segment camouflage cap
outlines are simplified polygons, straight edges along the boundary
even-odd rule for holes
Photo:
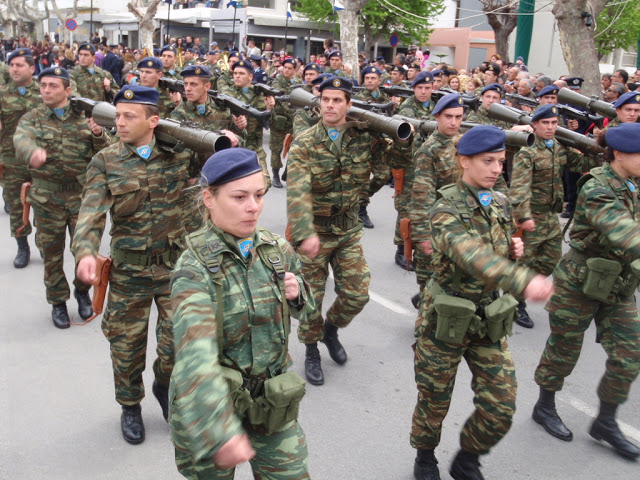
[[[492,125],[477,125],[464,133],[458,142],[457,149],[459,155],[471,156],[482,153],[502,151],[506,149],[505,143],[506,135],[502,129]]]

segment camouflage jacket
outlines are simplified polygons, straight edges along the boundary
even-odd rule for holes
[[[397,107],[396,114],[418,119],[430,119],[431,113],[435,104],[431,101],[425,102],[419,102],[415,96],[415,95],[405,100],[402,104]],[[415,137],[413,151],[414,155],[426,139],[424,136],[415,134]]]
[[[217,78],[216,87],[218,94],[229,94],[229,90],[235,88],[232,75],[230,71],[225,71]]]
[[[536,273],[532,270],[518,265],[509,260],[512,233],[516,229],[508,199],[498,192],[492,191],[492,200],[488,207],[482,207],[477,200],[477,191],[459,180],[452,186],[446,188],[456,189],[464,205],[457,205],[448,198],[440,198],[432,208],[430,220],[433,253],[431,262],[434,269],[433,278],[447,294],[458,292],[461,297],[478,302],[500,289],[517,296],[521,294]],[[470,216],[468,222],[462,219],[459,209],[465,209]]]
[[[472,110],[470,110],[466,119],[467,122],[485,125],[493,125],[506,130],[510,129],[512,125],[506,122],[498,120],[495,120],[489,117],[487,109],[485,109],[481,104],[476,112]]]
[[[387,162],[402,169],[405,163],[395,164],[405,157],[397,152],[404,152],[411,149],[410,141],[405,145],[393,145],[389,155],[372,155],[372,147],[375,143],[372,134],[367,130],[359,130],[351,126],[343,131],[340,149],[331,139],[322,121],[303,132],[295,138],[289,153],[288,167],[287,210],[293,243],[297,244],[305,239],[320,233],[332,233],[338,235],[344,235],[360,230],[363,226],[358,220],[358,209],[361,189],[368,184],[374,161]]]
[[[0,62],[0,86],[2,86],[9,82],[10,77],[9,76],[9,66],[4,62]]]
[[[162,89],[156,86],[156,89],[159,93],[158,107],[159,111],[159,115],[161,119],[169,118],[172,112],[176,107],[171,98],[168,89]]]
[[[261,111],[265,111],[266,107],[263,94],[255,92],[253,86],[241,88],[233,85],[224,93],[232,97],[240,100]],[[250,115],[247,115],[246,140],[245,148],[253,150],[256,150],[258,146],[262,146],[263,128],[257,119]]]
[[[95,66],[88,68],[77,65],[69,72],[70,76],[71,86],[74,93],[81,97],[88,98],[97,101],[102,101],[111,102],[113,98],[119,89],[111,74],[99,67]],[[106,77],[110,82],[110,91],[107,93],[103,82]]]
[[[295,138],[303,132],[309,128],[317,124],[320,119],[320,112],[319,107],[314,107],[310,108],[304,108],[296,110],[293,121],[293,125],[292,134],[294,138]]]
[[[136,153],[134,147],[120,141],[97,153],[88,165],[83,197],[73,242],[73,251],[76,261],[87,255],[97,255],[105,226],[107,211],[111,216],[111,249],[117,248],[147,254],[160,254],[181,243],[180,239],[184,232],[182,219],[185,199],[183,192],[187,179],[190,151],[174,154],[158,143],[154,137],[150,145],[151,155],[145,160]],[[142,271],[150,267],[126,265],[129,270]]]
[[[43,104],[25,114],[19,122],[14,138],[17,160],[28,166],[32,155],[37,148],[44,148],[47,153],[46,163],[37,169],[30,168],[31,174],[34,180],[40,179],[57,183],[70,183],[77,180],[80,184],[84,185],[87,166],[93,155],[110,145],[110,139],[104,131],[100,137],[95,137],[89,128],[83,112],[77,113],[72,110],[68,102],[61,118],[51,108]]]
[[[335,76],[346,78],[350,78],[349,74],[343,69],[333,70],[330,66],[326,66],[323,73],[329,73]]]
[[[353,98],[365,101],[369,101],[373,103],[385,103],[389,102],[389,96],[378,88],[375,91],[371,92],[365,88],[361,89]]]
[[[293,125],[293,119],[296,109],[287,102],[281,102],[277,101],[271,115],[270,124],[271,129],[286,131],[291,130]],[[282,91],[284,95],[289,95],[293,89],[292,85],[300,83],[300,79],[294,76],[291,80],[288,80],[281,74],[276,77],[271,86],[276,89]]]
[[[175,65],[173,69],[169,69],[163,68],[163,77],[166,77],[171,78],[177,80],[182,80],[182,79],[179,74],[182,70],[182,68],[177,65]]]
[[[565,169],[582,173],[599,164],[597,157],[587,156],[574,149],[565,147],[554,139],[552,148],[546,147],[545,140],[537,136],[533,146],[520,149],[514,156],[513,167],[510,189],[510,197],[514,206],[515,218],[520,222],[532,218],[532,208],[536,213],[561,212],[564,194],[562,179]]]
[[[41,104],[39,86],[36,81],[32,81],[25,87],[27,92],[23,95],[19,93],[18,88],[13,82],[0,87],[0,136],[1,156],[0,160],[4,162],[15,162],[15,153],[13,137],[21,117],[27,112],[32,110]]]
[[[285,347],[284,315],[280,286],[275,282],[273,269],[263,263],[257,250],[273,241],[258,228],[249,258],[244,259],[239,252],[237,238],[218,229],[209,220],[205,230],[198,231],[195,235],[205,235],[206,243],[220,262],[221,275],[223,299],[218,299],[213,278],[206,266],[190,250],[186,250],[177,263],[172,276],[171,300],[174,314],[173,331],[175,346],[175,363],[170,384],[172,438],[177,447],[190,451],[195,461],[209,458],[235,434],[243,433],[242,420],[235,414],[233,405],[230,400],[227,381],[222,375],[221,364],[242,371],[244,375],[272,377],[291,366],[291,360]],[[296,275],[300,289],[298,301],[288,301],[290,315],[299,318],[314,310],[315,305],[309,288],[302,278],[301,263],[290,245],[277,235],[271,233],[284,257],[283,262],[285,270]],[[217,332],[220,327],[223,333],[223,352],[219,351]],[[223,318],[216,318],[219,311],[218,301],[223,301]]]

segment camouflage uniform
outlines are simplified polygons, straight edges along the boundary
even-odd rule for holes
[[[176,107],[174,103],[171,99],[168,89],[162,89],[156,86],[156,90],[159,92],[158,107],[159,111],[159,115],[161,119],[169,118],[172,112]]]
[[[44,279],[47,301],[53,305],[64,303],[70,298],[70,290],[64,271],[64,255],[66,232],[73,238],[80,207],[82,190],[85,180],[87,164],[93,155],[110,144],[110,140],[104,131],[101,137],[94,136],[88,126],[84,113],[76,113],[66,104],[62,118],[56,114],[53,109],[45,105],[41,105],[25,114],[20,120],[14,138],[17,159],[28,167],[32,155],[39,147],[47,151],[47,160],[39,169],[29,168],[33,179],[33,186],[30,190],[29,199],[34,209],[34,218],[44,262]],[[77,292],[87,292],[91,287],[76,278],[74,282]]]
[[[4,201],[10,208],[10,228],[12,237],[17,237],[16,230],[22,226],[22,213],[23,209],[20,199],[20,192],[22,184],[31,181],[31,175],[26,165],[17,159],[14,148],[13,137],[19,121],[23,114],[36,108],[41,102],[38,82],[31,81],[23,95],[18,91],[18,87],[12,82],[0,88],[0,118],[1,126],[0,133],[1,159],[4,166],[4,171],[2,176],[3,194]],[[21,237],[27,237],[32,231],[30,222],[21,233]]]
[[[87,67],[77,65],[69,71],[71,86],[74,93],[81,97],[88,98],[97,101],[102,101],[111,102],[113,98],[119,89],[111,74],[97,66]],[[110,82],[110,91],[106,92],[103,82],[106,77]]]
[[[522,236],[525,248],[524,254],[518,261],[546,276],[550,275],[561,257],[561,247],[562,237],[557,213],[562,212],[564,192],[562,178],[565,169],[577,172],[585,172],[598,163],[594,157],[585,156],[576,150],[564,146],[554,139],[552,147],[546,147],[545,140],[537,136],[534,146],[520,149],[514,158],[513,175],[510,186],[511,198],[514,205],[514,216],[519,223],[532,218],[536,224],[534,232],[523,232]]]
[[[9,66],[4,62],[0,62],[0,86],[2,86],[9,82],[10,80],[9,70]]]
[[[296,109],[293,120],[292,136],[295,138],[305,130],[317,124],[320,119],[320,111],[319,107],[313,107],[311,108],[306,108]],[[306,85],[301,88],[310,93],[312,93],[312,85]]]
[[[174,359],[170,294],[170,280],[171,270],[180,253],[181,237],[184,232],[182,222],[182,191],[187,181],[190,152],[173,153],[157,143],[155,137],[150,144],[151,156],[145,160],[138,155],[135,148],[120,141],[101,151],[90,162],[72,249],[77,262],[87,255],[97,256],[108,211],[111,216],[111,255],[114,260],[109,279],[109,292],[106,309],[102,322],[102,331],[110,342],[117,401],[122,405],[137,405],[144,396],[142,373],[145,367],[147,332],[151,304],[155,302],[158,312],[156,331],[158,357],[152,366],[159,386],[168,387]]]
[[[292,366],[284,338],[286,333],[279,285],[275,284],[273,269],[263,263],[257,251],[272,241],[258,229],[250,256],[246,259],[240,254],[235,237],[216,228],[207,221],[207,229],[194,235],[205,235],[205,240],[220,263],[222,287],[224,294],[223,318],[216,318],[219,311],[214,280],[206,265],[189,249],[182,255],[173,273],[171,295],[174,312],[175,364],[171,379],[171,409],[170,420],[178,470],[188,479],[233,479],[235,469],[219,470],[213,465],[212,456],[234,435],[247,433],[257,454],[251,462],[255,478],[286,479],[309,479],[307,468],[307,448],[304,434],[297,421],[286,424],[281,430],[268,435],[264,428],[250,424],[247,418],[236,414],[220,364],[239,370],[247,377],[270,378]],[[313,310],[313,300],[302,278],[300,262],[290,245],[271,233],[284,256],[285,270],[296,273],[300,287],[300,296],[297,302],[288,301],[291,315],[302,318],[305,312]],[[223,355],[216,340],[219,322],[223,322]]]
[[[230,70],[222,72],[220,76],[218,76],[216,84],[216,88],[219,94],[230,94],[231,89],[235,88],[232,72]]]
[[[175,80],[181,80],[180,73],[183,69],[177,65],[172,69],[169,69],[163,68],[163,77],[166,77],[171,78]]]
[[[472,123],[486,125],[494,125],[498,127],[506,130],[510,129],[512,125],[506,122],[498,120],[492,119],[489,115],[487,110],[481,104],[476,111],[470,110],[465,121]]]
[[[596,257],[617,261],[623,266],[623,274],[628,273],[630,261],[640,258],[640,206],[638,200],[638,186],[630,180],[625,183],[607,162],[601,169],[605,181],[595,178],[588,179],[579,192],[570,238],[571,249],[563,258],[554,271],[554,294],[545,307],[549,313],[551,332],[535,373],[535,382],[545,390],[554,392],[562,389],[565,377],[570,375],[579,358],[585,332],[595,318],[601,344],[607,355],[606,369],[597,391],[599,399],[603,402],[619,405],[626,401],[631,384],[640,372],[640,323],[634,295],[626,296],[610,294],[606,301],[599,301],[585,295],[582,290],[583,277],[586,259]]]
[[[459,181],[448,188],[457,190],[470,218],[464,222],[456,204],[445,198],[440,199],[431,210],[430,226],[434,252],[432,261],[434,285],[424,289],[417,322],[415,352],[415,375],[418,391],[418,399],[412,420],[411,444],[415,449],[432,450],[440,443],[442,424],[449,408],[458,367],[463,357],[472,373],[475,411],[467,420],[460,435],[460,444],[462,449],[473,454],[485,454],[504,437],[511,425],[514,412],[517,386],[514,366],[505,336],[495,343],[481,333],[468,331],[459,345],[441,341],[435,338],[436,322],[431,289],[435,289],[435,282],[447,294],[470,300],[477,305],[486,305],[498,297],[500,289],[519,296],[534,276],[535,272],[508,261],[511,243],[511,233],[516,229],[510,217],[510,208],[507,198],[494,191],[492,203],[487,207],[482,207],[476,199],[477,191]]]
[[[309,282],[315,299],[316,309],[306,320],[299,323],[298,336],[302,343],[312,344],[323,338],[322,304],[330,264],[334,274],[337,299],[327,312],[327,321],[336,327],[343,328],[363,309],[369,299],[368,288],[371,275],[360,242],[362,234],[362,224],[358,217],[358,208],[361,189],[367,184],[372,168],[371,148],[374,140],[370,132],[347,128],[338,139],[340,146],[330,138],[324,123],[320,122],[296,137],[289,153],[288,172],[287,211],[292,243],[297,246],[304,240],[315,235],[320,236],[320,253],[313,259],[302,257],[304,278]],[[397,155],[388,155],[389,159],[399,158]],[[411,148],[409,144],[398,148],[402,149]]]
[[[270,135],[269,146],[271,153],[270,161],[272,170],[278,170],[282,168],[282,161],[281,152],[282,154],[284,140],[287,134],[292,133],[293,129],[293,117],[295,113],[295,108],[289,105],[288,102],[277,102],[272,112],[270,122]],[[292,85],[300,83],[299,79],[295,77],[288,81],[283,75],[278,75],[272,85],[272,87],[283,92],[283,95],[289,95],[292,90]]]
[[[335,76],[340,77],[346,78],[350,78],[350,75],[343,69],[334,70],[329,66],[325,67],[323,74],[324,73],[330,73]]]

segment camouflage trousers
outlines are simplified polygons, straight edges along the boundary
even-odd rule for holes
[[[256,427],[247,424],[243,425],[257,454],[250,462],[255,480],[301,480],[310,478],[307,466],[308,453],[304,432],[296,420],[284,426],[281,430],[268,435]],[[175,448],[175,454],[176,464],[179,471],[184,477],[190,480],[232,480],[235,475],[235,468],[223,470],[216,468],[211,459],[204,460],[194,464],[188,451]]]
[[[260,165],[262,169],[265,180],[265,185],[267,190],[272,186],[271,179],[268,169],[266,158],[266,153],[262,145],[262,139],[263,141],[262,133],[260,133],[259,137],[252,137],[247,139],[245,146],[245,148],[253,151],[257,154]]]
[[[320,341],[324,335],[324,322],[322,314],[322,306],[330,265],[334,276],[336,299],[327,311],[326,318],[328,322],[339,328],[345,328],[365,306],[369,300],[370,271],[364,255],[361,243],[362,230],[346,235],[320,234],[320,252],[313,260],[301,255],[303,275],[309,284],[316,303],[316,309],[306,320],[299,323],[298,336],[300,342],[308,344]]]
[[[23,183],[32,181],[31,174],[26,166],[12,164],[15,162],[7,163],[5,160],[4,170],[2,179],[3,183],[3,200],[10,208],[10,228],[12,238],[17,236],[16,232],[23,224],[22,219],[23,207],[20,198],[20,192]],[[31,234],[32,230],[31,223],[28,223],[19,236],[25,237]]]
[[[557,213],[550,212],[546,214],[532,214],[536,224],[534,232],[523,232],[522,239],[524,243],[524,254],[517,262],[526,266],[545,276],[550,276],[562,256],[562,234]]]
[[[30,198],[34,212],[34,221],[44,264],[44,279],[47,302],[54,305],[66,302],[70,297],[70,288],[64,270],[64,253],[67,230],[71,239],[73,237],[81,202],[81,192],[51,192],[33,187],[30,192]],[[86,292],[92,287],[75,278],[73,283],[77,291]]]
[[[359,205],[366,207],[369,205],[371,197],[376,193],[385,185],[388,183],[391,173],[389,166],[385,164],[374,163],[371,177],[367,185],[364,185],[361,191]]]
[[[122,405],[136,405],[143,399],[145,392],[142,375],[146,365],[146,354],[149,319],[152,301],[156,303],[158,318],[155,331],[157,343],[157,358],[153,365],[154,376],[160,385],[168,387],[175,360],[172,327],[172,314],[170,296],[170,270],[163,266],[146,267],[139,271],[125,270],[114,262],[109,278],[109,291],[106,310],[102,322],[102,331],[110,343],[110,348],[115,387],[116,401]]]
[[[579,358],[585,332],[595,318],[601,344],[607,355],[607,360],[604,374],[600,381],[597,392],[600,400],[608,403],[621,404],[626,401],[631,385],[640,372],[640,321],[634,297],[624,297],[614,304],[607,304],[589,298],[582,293],[582,287],[578,279],[578,272],[581,267],[570,260],[563,259],[554,273],[555,290],[552,298],[545,307],[549,314],[551,332],[535,373],[535,382],[547,391],[558,391],[562,389],[565,378],[571,374]]]
[[[270,161],[272,169],[278,170],[283,167],[282,158],[283,145],[285,138],[288,133],[292,133],[292,128],[285,130],[277,130],[271,129],[270,134],[269,147],[271,152]]]
[[[463,345],[451,345],[435,339],[435,328],[427,328],[414,345],[415,358],[414,363],[415,380],[418,388],[418,399],[413,415],[410,442],[415,449],[433,449],[440,443],[442,424],[449,409],[459,363],[464,357],[472,374],[472,385],[475,410],[467,420],[460,434],[460,446],[466,451],[480,455],[485,454],[505,436],[511,426],[514,413],[517,387],[514,364],[505,338],[495,343],[472,336],[465,337]]]

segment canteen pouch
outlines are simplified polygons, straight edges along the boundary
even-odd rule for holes
[[[505,294],[488,305],[484,309],[485,316],[487,327],[487,335],[492,342],[497,342],[506,335],[512,335],[512,327],[517,311],[518,301],[510,294]]]
[[[248,390],[243,388],[243,379],[242,374],[240,371],[227,367],[222,366],[222,375],[228,383],[229,392],[234,408],[234,412],[240,417],[244,416],[245,412],[251,407],[254,402]]]
[[[287,128],[287,124],[289,121],[287,117],[282,115],[274,115],[272,118],[271,128],[277,130],[286,130]]]
[[[606,301],[621,273],[622,268],[619,262],[602,258],[597,257],[587,259],[586,263],[587,267],[582,289],[584,294],[590,298],[601,301]]]
[[[618,295],[624,297],[632,297],[640,284],[640,259],[635,259],[630,265],[630,271],[626,277],[623,282],[622,288],[618,291]]]
[[[278,430],[291,421],[296,420],[298,416],[300,403],[306,392],[306,383],[304,379],[294,371],[289,371],[267,380],[264,382],[264,397],[266,405],[266,414],[264,420],[264,426],[270,433]]]
[[[435,296],[433,305],[436,313],[436,327],[435,338],[439,340],[450,344],[457,345],[462,344],[464,338],[475,315],[476,307],[472,301],[465,299],[444,294],[439,294]]]

